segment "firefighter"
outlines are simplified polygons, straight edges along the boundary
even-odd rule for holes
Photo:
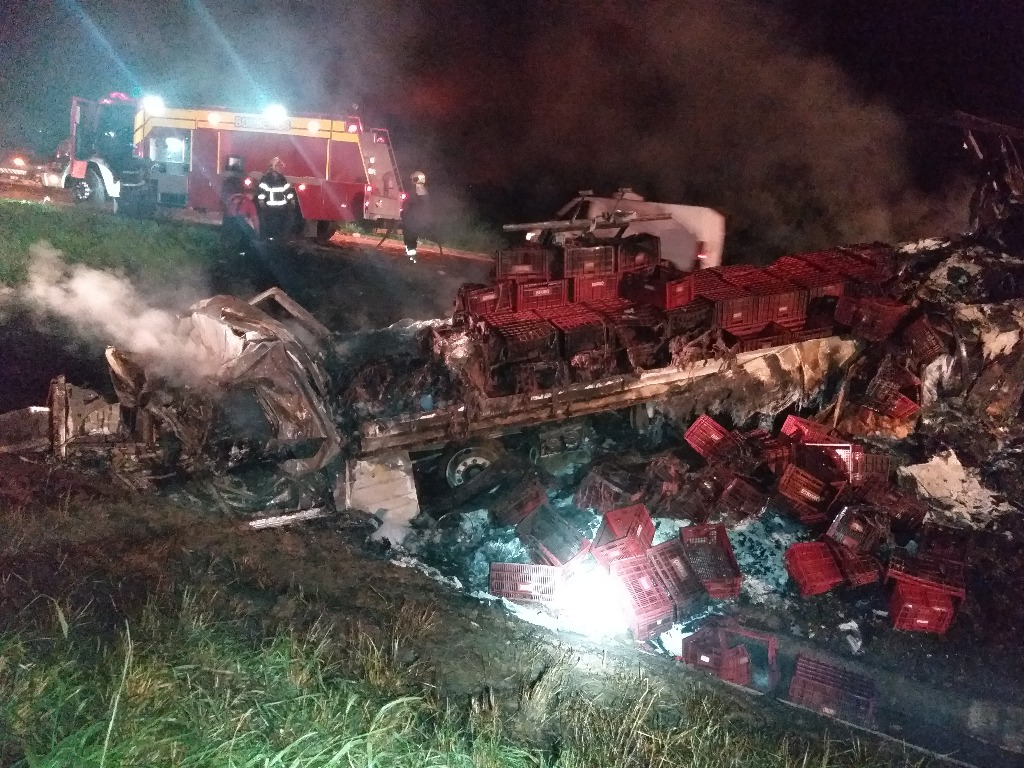
[[[284,164],[278,157],[274,157],[267,172],[263,174],[254,197],[260,220],[260,234],[264,239],[287,238],[291,232],[296,199],[295,192],[284,175]]]
[[[414,186],[414,192],[405,201],[401,213],[401,217],[406,254],[412,262],[416,262],[418,240],[426,224],[427,214],[426,208],[427,202],[426,178],[423,172],[412,173],[411,180]]]

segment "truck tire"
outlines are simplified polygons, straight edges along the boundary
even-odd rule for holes
[[[457,489],[484,471],[504,453],[504,449],[499,442],[491,440],[467,445],[460,445],[446,451],[440,463],[440,469],[446,482],[450,488]]]
[[[332,237],[338,230],[337,222],[332,221],[320,220],[316,222],[316,242],[321,245],[327,245]]]
[[[78,180],[72,186],[75,202],[81,204],[99,205],[105,202],[107,198],[106,190],[101,177],[94,169],[89,168],[86,173],[85,178]]]

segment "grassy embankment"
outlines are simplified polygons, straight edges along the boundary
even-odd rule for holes
[[[5,200],[0,200],[0,284],[15,285],[25,280],[31,245],[45,240],[61,251],[68,262],[119,272],[146,282],[176,281],[186,275],[203,273],[212,267],[219,253],[219,237],[216,228],[165,221],[136,220],[86,208],[71,208]]]
[[[22,766],[259,766],[330,766],[510,768],[609,768],[613,766],[717,768],[819,768],[890,765],[892,760],[856,744],[844,746],[776,735],[732,711],[725,700],[697,685],[684,696],[669,697],[648,680],[622,680],[617,694],[596,701],[564,688],[554,670],[522,694],[519,711],[508,715],[460,702],[442,701],[427,687],[409,681],[425,677],[404,661],[407,640],[435,617],[428,614],[400,610],[376,642],[357,627],[339,630],[320,623],[307,630],[267,630],[251,615],[225,613],[222,595],[185,590],[170,607],[151,603],[133,623],[117,632],[96,632],[95,617],[66,615],[55,601],[48,627],[31,626],[0,635],[0,729],[6,743],[0,749],[0,762]]]

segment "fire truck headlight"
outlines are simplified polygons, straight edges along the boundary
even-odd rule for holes
[[[165,111],[165,105],[163,99],[159,96],[151,94],[143,97],[142,102],[142,106],[145,111],[155,116],[161,116]]]
[[[278,125],[283,123],[289,118],[286,109],[281,104],[271,104],[264,109],[263,116],[273,125]]]

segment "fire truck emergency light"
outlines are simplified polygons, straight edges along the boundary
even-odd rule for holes
[[[219,124],[220,120],[220,115],[215,112],[209,112],[207,118],[208,124],[215,126]]]
[[[319,121],[315,119],[308,120],[307,128],[309,132],[314,133],[319,132],[321,126]]]
[[[143,111],[155,116],[160,116],[164,114],[165,110],[165,105],[163,99],[157,95],[150,94],[143,97],[142,102]]]
[[[288,118],[287,110],[281,104],[271,104],[264,109],[263,116],[273,125],[283,124]]]
[[[355,121],[348,123],[347,128],[348,133],[356,133],[360,131],[360,124]]]

